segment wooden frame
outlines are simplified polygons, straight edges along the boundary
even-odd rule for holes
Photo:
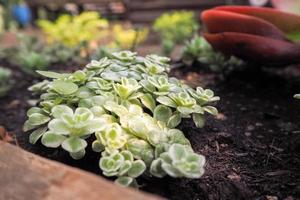
[[[115,200],[119,199],[126,200],[133,200],[137,199],[150,200],[158,200],[162,198],[129,188],[122,188],[103,178],[81,170],[53,161],[41,157],[28,152],[16,146],[0,141],[0,199],[7,200],[54,200],[58,199],[67,200],[81,200],[85,199],[92,200]]]

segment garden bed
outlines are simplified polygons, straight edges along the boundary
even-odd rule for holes
[[[277,199],[295,199],[300,196],[300,173],[299,169],[300,161],[300,129],[299,125],[300,117],[299,113],[300,102],[292,98],[293,94],[300,91],[300,83],[285,75],[268,72],[247,71],[239,74],[233,74],[224,80],[219,79],[218,75],[194,72],[186,73],[180,68],[171,73],[179,78],[193,83],[197,80],[197,85],[212,88],[221,99],[217,106],[220,112],[217,119],[209,118],[204,129],[197,129],[191,120],[185,120],[179,127],[191,142],[195,151],[206,156],[207,160],[205,175],[199,179],[176,179],[170,178],[158,179],[154,178],[148,179],[144,178],[138,182],[142,184],[141,190],[149,191],[171,199]],[[40,155],[44,157],[62,162],[100,175],[101,173],[98,166],[99,154],[94,152],[88,147],[86,156],[80,161],[73,160],[67,152],[57,149],[48,149],[39,144],[33,145],[28,142],[28,134],[22,132],[22,126],[26,118],[25,114],[29,106],[27,102],[31,97],[27,89],[34,82],[32,78],[24,74],[16,66],[8,66],[6,62],[0,64],[13,69],[15,82],[13,89],[9,92],[8,96],[0,99],[0,124],[16,136],[17,145],[26,150]],[[77,67],[69,63],[69,70]],[[51,69],[63,69],[57,65]]]

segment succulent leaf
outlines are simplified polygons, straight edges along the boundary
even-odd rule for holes
[[[52,132],[47,132],[43,134],[42,139],[41,141],[44,146],[48,147],[55,148],[59,147],[66,138],[65,136],[58,134],[56,134]]]

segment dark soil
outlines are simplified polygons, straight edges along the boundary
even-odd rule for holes
[[[214,90],[217,95],[221,97],[221,101],[217,104],[220,114],[216,119],[209,118],[204,129],[197,129],[190,120],[185,120],[179,127],[190,140],[195,151],[206,156],[207,160],[205,176],[198,180],[166,178],[162,179],[150,178],[141,178],[142,190],[158,194],[171,199],[184,200],[193,199],[228,200],[251,199],[261,200],[265,199],[272,200],[281,199],[290,200],[300,198],[300,102],[292,98],[293,94],[300,92],[300,80],[296,78],[287,78],[286,74],[277,75],[273,73],[263,71],[259,72],[248,71],[232,75],[223,80],[218,80],[217,76],[198,73],[187,74],[177,70],[174,74],[195,85],[205,85]],[[10,92],[7,97],[0,99],[0,124],[6,127],[11,133],[15,134],[17,141],[17,145],[29,151],[100,175],[101,173],[98,167],[99,154],[92,152],[90,148],[84,160],[76,161],[70,158],[67,153],[59,149],[47,149],[40,144],[32,145],[28,143],[28,134],[22,132],[22,126],[26,118],[25,113],[29,107],[27,102],[31,97],[26,88],[38,80],[25,75],[15,67],[9,66],[15,71],[14,75],[15,83],[14,87]],[[53,68],[59,69],[60,65]],[[0,62],[2,66],[7,64]]]

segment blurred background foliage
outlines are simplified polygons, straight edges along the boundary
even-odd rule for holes
[[[38,0],[0,0],[0,59],[16,65],[29,74],[34,74],[34,70],[47,68],[61,63],[85,63],[91,59],[99,59],[114,51],[127,49],[138,52],[142,55],[154,53],[170,56],[186,65],[198,63],[216,71],[220,71],[227,66],[232,64],[240,66],[242,62],[232,57],[228,58],[214,50],[200,35],[200,31],[204,29],[201,25],[199,14],[204,10],[220,5],[248,5],[274,7],[299,14],[300,0],[291,1],[277,0],[187,0],[183,3],[179,1],[153,0],[101,0],[97,1],[87,0],[54,0],[50,1]]]

